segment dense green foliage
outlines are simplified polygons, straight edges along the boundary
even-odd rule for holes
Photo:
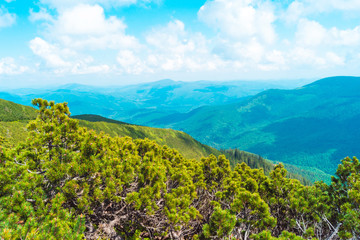
[[[185,157],[190,158],[195,158],[199,159],[210,154],[219,155],[219,151],[206,145],[202,144],[196,140],[186,133],[170,129],[164,129],[147,127],[134,125],[108,122],[108,120],[104,121],[96,122],[81,120],[79,122],[80,126],[100,132],[102,131],[114,137],[117,136],[126,137],[124,136],[129,136],[133,138],[139,138],[143,139],[147,138],[155,141],[159,144],[164,145],[164,144],[176,149],[182,153]]]
[[[80,127],[78,121],[69,117],[70,113],[66,103],[57,104],[36,98],[33,102],[39,109],[37,118],[28,124],[29,134],[27,141],[12,149],[1,147],[0,154],[0,238],[9,239],[93,239],[105,238],[118,239],[231,239],[356,239],[360,237],[360,162],[356,159],[344,159],[330,185],[318,183],[313,186],[304,186],[297,180],[286,178],[287,172],[282,164],[278,164],[267,177],[262,170],[249,168],[244,162],[231,169],[229,160],[222,155],[218,157],[211,155],[198,161],[185,158],[175,150],[165,146],[161,146],[150,140],[113,137]],[[1,138],[0,145],[6,140]]]
[[[242,163],[243,162],[245,163],[252,168],[261,168],[263,169],[265,174],[269,174],[274,168],[274,164],[258,155],[249,153],[238,149],[224,149],[220,150],[222,154],[226,156],[226,157],[229,161],[231,166],[235,167],[238,163]]]
[[[246,163],[249,167],[253,168],[262,169],[266,175],[269,175],[276,165],[270,161],[261,157],[261,156],[243,151],[236,149],[229,149],[225,150],[221,150],[221,153],[225,155],[229,161],[231,166],[235,167],[238,163]],[[289,164],[285,164],[286,169],[287,168],[288,172],[287,177],[300,180],[301,183],[305,185],[311,185],[315,180],[319,181],[323,179],[315,177],[313,171],[308,171]]]
[[[14,121],[8,122],[0,121],[0,136],[1,136],[7,139],[8,146],[9,145],[10,145],[14,146],[25,140],[27,136],[27,132],[26,127],[29,122],[30,121]]]

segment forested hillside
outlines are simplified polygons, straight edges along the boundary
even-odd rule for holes
[[[339,159],[359,155],[358,139],[360,139],[360,129],[358,125],[360,118],[360,77],[334,77],[320,80],[306,86],[292,90],[280,90],[276,89],[265,91],[243,102],[227,105],[202,107],[185,114],[179,114],[156,119],[148,123],[151,126],[168,127],[186,132],[203,143],[218,148],[237,148],[262,155],[266,158],[297,165],[306,168],[311,167],[316,168],[329,174],[333,174],[337,167]]]
[[[198,160],[184,158],[179,152],[167,146],[161,146],[149,140],[113,137],[80,127],[77,119],[71,119],[68,104],[56,104],[39,99],[32,101],[39,109],[37,118],[28,125],[29,136],[25,142],[11,149],[2,146],[0,153],[0,238],[9,239],[102,239],[106,238],[115,239],[263,239],[273,240],[280,239],[358,239],[360,234],[360,163],[356,158],[343,160],[330,184],[318,183],[313,186],[304,186],[297,180],[286,178],[285,166],[278,164],[268,177],[259,169],[252,169],[243,163],[231,169],[229,161],[223,156],[216,157],[212,155]]]

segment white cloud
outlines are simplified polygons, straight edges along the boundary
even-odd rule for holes
[[[16,14],[12,13],[9,13],[5,8],[1,7],[0,8],[0,28],[7,27],[11,26],[11,25],[15,24],[16,20]]]
[[[92,65],[92,64],[94,61],[95,60],[91,57],[87,57],[83,59],[79,59],[73,63],[71,68],[70,69],[71,73],[76,74],[82,74],[101,73],[106,73],[110,71],[110,67],[108,65],[104,64],[96,65]]]
[[[207,1],[200,9],[198,13],[199,19],[216,29],[225,37],[229,37],[236,40],[246,41],[255,37],[259,40],[265,43],[270,44],[274,42],[276,38],[276,35],[273,24],[276,18],[274,12],[273,6],[268,2],[252,0],[214,0],[212,1]]]
[[[342,46],[349,47],[360,46],[360,25],[352,29],[341,30],[335,27],[331,28],[332,29],[327,29],[319,23],[315,21],[311,21],[306,19],[300,19],[295,37],[298,44],[308,46],[317,46],[322,45],[323,47],[330,46]]]
[[[297,65],[319,66],[324,66],[326,63],[325,59],[322,58],[318,56],[315,51],[310,49],[299,47],[297,47],[290,52],[290,55],[291,63],[296,66]]]
[[[198,19],[215,30],[213,35],[205,35],[200,32],[194,32],[180,20],[173,20],[162,26],[154,27],[140,34],[145,38],[137,38],[127,33],[127,26],[124,18],[108,15],[109,6],[123,6],[133,4],[150,4],[157,1],[145,0],[126,0],[122,1],[110,0],[41,0],[41,7],[38,12],[30,11],[30,21],[46,21],[40,37],[34,39],[29,43],[32,50],[42,61],[41,66],[57,73],[77,74],[101,72],[108,72],[127,75],[158,74],[177,74],[205,72],[210,76],[212,72],[253,73],[259,74],[263,71],[288,71],[303,67],[310,69],[328,69],[348,63],[360,51],[360,26],[349,29],[343,29],[321,25],[320,19],[312,19],[310,6],[320,8],[313,0],[295,0],[285,9],[280,9],[274,1],[262,0],[208,0],[198,12]],[[328,0],[331,7],[320,11],[338,8],[339,1]],[[345,5],[351,1],[345,1]]]
[[[277,41],[278,37],[275,30],[276,12],[275,6],[270,1],[256,0],[209,0],[201,7],[198,13],[199,19],[207,24],[211,27],[217,30],[218,34],[213,40],[213,47],[212,52],[222,57],[224,63],[228,69],[236,69],[236,71],[248,71],[261,69],[265,71],[276,68],[281,68],[285,58],[280,51],[276,50]]]
[[[227,66],[238,65],[244,69],[251,71],[258,69],[265,71],[286,69],[287,70],[305,66],[311,69],[329,69],[335,66],[341,66],[355,58],[355,54],[360,51],[360,26],[349,29],[341,29],[337,27],[325,27],[319,22],[321,15],[318,21],[310,18],[314,13],[321,14],[325,12],[340,11],[344,12],[360,10],[360,0],[354,0],[294,0],[285,9],[276,8],[274,3],[261,0],[208,0],[201,8],[198,13],[199,19],[218,31],[217,36],[212,39],[214,47],[212,51],[223,58]],[[275,29],[283,31],[276,34]],[[280,16],[278,20],[275,16]],[[287,28],[285,33],[283,28]]]
[[[310,21],[306,19],[302,19],[299,23],[298,25],[298,29],[295,36],[296,38],[297,43],[301,45],[313,46],[317,46],[323,43],[326,39],[327,31],[322,25],[315,21]]]
[[[33,22],[38,21],[54,21],[54,20],[51,14],[49,14],[47,10],[44,8],[39,8],[41,9],[37,12],[34,12],[33,9],[30,9],[30,13],[29,20]]]
[[[40,0],[41,3],[47,5],[60,11],[69,8],[71,8],[79,4],[86,4],[93,5],[97,4],[106,7],[118,7],[127,6],[135,4],[146,5],[153,3],[157,4],[161,2],[161,0],[75,0],[77,1],[71,0]]]
[[[272,68],[278,69],[287,68],[287,61],[286,57],[284,53],[278,50],[273,50],[268,53],[265,58],[268,63],[273,66]]]
[[[70,67],[70,63],[64,60],[64,58],[68,55],[75,55],[73,54],[68,54],[72,52],[68,50],[62,50],[59,48],[55,46],[50,44],[44,40],[38,37],[30,41],[30,47],[34,54],[40,57],[45,60],[47,66],[55,68],[59,68]]]
[[[74,48],[81,49],[85,48],[96,49],[112,49],[135,48],[139,47],[138,40],[134,37],[125,34],[126,25],[119,19],[114,16],[105,17],[104,9],[98,5],[86,5],[82,4],[60,12],[58,17],[48,29],[50,38],[54,41],[58,41],[67,48]]]
[[[293,1],[286,10],[282,17],[284,18],[287,23],[297,23],[297,22],[305,13],[305,8],[303,3],[298,1]]]
[[[294,0],[289,6],[286,10],[282,18],[289,23],[296,23],[299,19],[307,17],[310,15],[318,15],[322,13],[327,13],[337,11],[342,11],[343,13],[350,12],[356,12],[360,10],[360,0]]]
[[[148,46],[149,52],[147,64],[151,66],[158,67],[164,71],[178,71],[182,70],[187,71],[194,71],[201,70],[205,71],[210,70],[214,70],[222,65],[222,61],[214,54],[212,54],[206,39],[202,34],[198,33],[193,34],[186,31],[184,23],[178,20],[175,20],[168,23],[169,24],[165,27],[154,29],[146,35],[146,42]]]
[[[113,16],[106,19],[103,8],[98,5],[85,5],[81,4],[83,5],[78,5],[61,13],[60,14],[55,25],[55,31],[61,34],[76,35],[101,35],[110,33],[123,32],[126,27],[124,23],[120,20]]]
[[[57,46],[53,45],[38,37],[30,41],[30,47],[34,54],[38,56],[45,62],[46,66],[54,71],[54,73],[68,73],[81,74],[99,72],[105,72],[109,71],[110,67],[106,64],[98,65],[92,65],[94,58],[87,56],[80,56],[75,52],[69,49],[64,49]]]
[[[330,51],[326,52],[317,51],[313,49],[304,48],[300,47],[298,47],[289,52],[289,61],[292,65],[292,67],[296,67],[304,65],[311,69],[315,67],[318,68],[330,68],[336,66],[341,66],[345,64],[345,58],[341,56],[336,53]]]
[[[330,64],[337,65],[344,65],[345,63],[345,58],[340,56],[333,52],[327,52],[326,54],[326,58]]]
[[[129,50],[121,50],[117,57],[117,61],[122,72],[129,74],[152,73],[175,72],[185,72],[208,71],[213,71],[225,65],[219,57],[212,53],[208,46],[208,42],[202,34],[196,33],[190,33],[186,31],[184,23],[178,20],[175,20],[168,23],[167,26],[155,28],[148,32],[145,37],[146,43],[141,49]]]
[[[264,53],[264,48],[260,43],[255,40],[254,40],[249,43],[250,44],[243,45],[240,51],[241,56],[246,59],[255,62],[259,62],[262,60]]]
[[[355,11],[360,9],[360,1],[356,0],[315,0],[317,1],[311,0],[304,0],[310,11],[318,12],[319,11],[326,12],[336,10],[347,10]]]
[[[48,20],[43,33],[43,37],[37,37],[30,41],[30,47],[33,53],[42,59],[47,68],[56,73],[68,73],[81,74],[86,73],[115,71],[115,69],[107,64],[96,64],[91,50],[99,52],[110,49],[114,50],[127,50],[131,51],[141,49],[142,47],[136,38],[125,34],[126,26],[122,20],[114,16],[106,17],[104,10],[100,5],[94,5],[81,4],[59,10],[56,16],[50,16],[46,10],[42,9],[36,13],[31,10],[30,20]],[[104,58],[99,60],[104,63]]]
[[[349,47],[354,46],[359,46],[360,44],[360,26],[358,26],[353,29],[340,30],[334,27],[329,30],[328,31],[328,36],[329,34],[331,40],[334,45],[338,45],[349,46]]]
[[[185,26],[184,23],[178,20],[174,20],[176,21],[169,22],[167,26],[162,28],[155,29],[149,33],[146,37],[146,41],[148,44],[162,52],[166,52],[170,51],[175,54],[183,54],[188,51],[195,51],[195,44],[193,40],[188,38],[188,34],[185,30]]]
[[[29,70],[30,69],[26,66],[23,66],[16,64],[15,59],[10,57],[8,57],[0,59],[0,74],[11,75],[20,74],[25,72]]]
[[[118,54],[117,58],[117,62],[118,62],[120,66],[122,71],[128,74],[140,74],[144,72],[151,72],[151,71],[146,65],[146,63],[137,56],[132,51],[128,50],[121,50]]]

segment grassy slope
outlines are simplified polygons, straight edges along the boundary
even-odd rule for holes
[[[35,114],[34,108],[18,104],[1,99],[0,100],[0,121],[9,122],[11,121],[26,120],[34,119],[36,116],[36,112]]]
[[[76,119],[83,120],[84,120],[92,122],[105,122],[118,124],[131,125],[131,124],[120,121],[107,118],[98,115],[90,114],[83,114],[81,115],[74,115],[71,117]]]
[[[200,159],[201,157],[211,155],[209,154],[219,155],[220,153],[218,150],[202,144],[194,139],[189,135],[183,132],[177,131],[170,129],[162,129],[139,126],[126,124],[122,124],[100,121],[102,122],[93,122],[82,120],[80,120],[80,126],[85,127],[96,130],[98,132],[102,131],[112,136],[129,136],[133,138],[147,138],[155,141],[161,145],[168,145],[168,146],[176,149],[186,157]]]
[[[0,136],[4,137],[6,141],[7,145],[14,146],[21,142],[25,140],[27,135],[26,132],[26,126],[28,122],[29,121],[22,120],[24,121],[16,121],[8,122],[0,121]]]
[[[217,155],[221,154],[218,150],[202,144],[194,139],[186,133],[168,129],[159,129],[132,125],[94,115],[84,115],[82,116],[77,116],[78,119],[86,119],[90,121],[80,120],[80,126],[86,127],[98,131],[103,131],[112,136],[129,136],[133,138],[147,138],[154,140],[160,144],[169,146],[178,150],[187,158],[200,158],[212,154]],[[0,135],[5,137],[10,144],[14,145],[26,139],[26,125],[28,121],[36,117],[36,113],[34,108],[18,104],[8,101],[0,99]]]
[[[14,103],[6,100],[0,99],[0,135],[4,137],[8,144],[15,145],[24,140],[26,136],[26,126],[29,120],[36,118],[36,113],[34,108]]]
[[[162,145],[168,145],[168,146],[176,149],[187,158],[194,158],[199,159],[204,156],[207,156],[211,154],[217,155],[221,154],[218,150],[202,144],[194,139],[189,135],[182,132],[169,129],[161,129],[146,127],[125,124],[121,124],[105,122],[91,122],[83,120],[79,120],[80,126],[90,128],[88,129],[93,129],[98,132],[102,131],[112,136],[129,136],[133,138],[148,138]],[[15,145],[26,139],[26,126],[29,121],[23,120],[19,121],[0,121],[0,136],[5,137],[8,143],[12,145]]]

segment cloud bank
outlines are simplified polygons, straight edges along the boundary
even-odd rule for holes
[[[360,2],[356,0],[302,0],[288,1],[286,5],[280,1],[252,0],[207,0],[193,15],[193,20],[203,28],[193,28],[189,21],[176,17],[159,24],[147,26],[145,31],[138,33],[130,30],[126,18],[117,13],[118,10],[134,6],[145,8],[155,5],[160,8],[162,1],[140,0],[40,0],[37,8],[29,8],[29,21],[38,28],[38,34],[27,42],[36,64],[27,66],[35,71],[64,75],[100,73],[113,74],[117,76],[137,76],[148,75],[161,76],[186,73],[192,73],[199,78],[204,71],[218,77],[222,75],[237,78],[248,76],[253,78],[270,76],[283,76],[285,72],[293,76],[306,69],[311,73],[332,73],[334,69],[347,70],[352,74],[357,73],[360,57],[360,25],[348,24],[347,18],[354,18],[359,23],[360,17],[353,13],[360,10]],[[16,65],[14,58],[2,58],[0,74],[25,73],[26,69]],[[0,10],[0,28],[7,28],[16,24],[17,16],[3,7]],[[341,18],[344,24],[330,23],[326,20],[333,15]]]

